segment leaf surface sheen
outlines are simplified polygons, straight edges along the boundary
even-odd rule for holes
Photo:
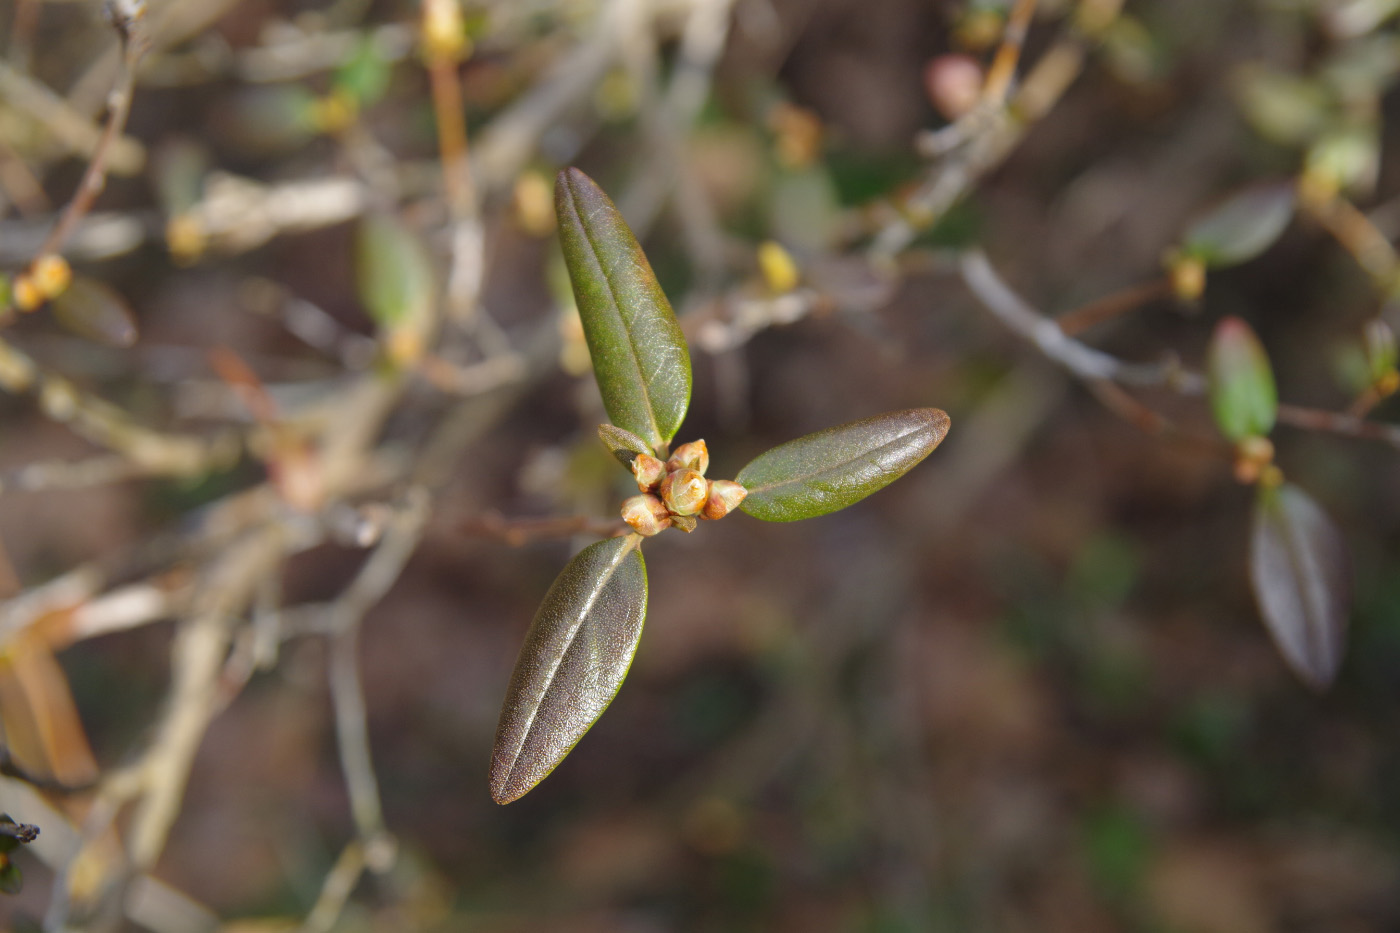
[[[945,437],[951,423],[947,415],[939,409],[927,408],[893,412],[813,433],[765,452],[743,468],[735,479],[749,491],[740,508],[754,517],[767,521],[785,522],[820,516],[846,507],[893,482],[926,457]]]
[[[646,571],[636,535],[600,541],[580,551],[558,576],[545,597],[527,633],[506,696],[498,726],[490,774],[490,789],[495,802],[505,804],[519,798],[546,777],[563,759],[609,705],[624,680],[632,662],[645,617],[647,601]]]
[[[559,173],[555,194],[561,242],[600,391],[611,422],[659,449],[671,441],[685,416],[691,395],[691,367],[687,344],[673,312],[637,240],[607,195],[585,173],[570,167]]]

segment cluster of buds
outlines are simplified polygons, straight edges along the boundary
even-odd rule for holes
[[[72,282],[72,271],[66,260],[55,254],[46,254],[37,258],[26,272],[17,275],[13,281],[11,299],[15,307],[24,312],[37,310],[43,303],[56,297],[64,292]]]
[[[666,462],[647,454],[638,454],[631,462],[631,468],[642,494],[624,500],[621,517],[638,533],[650,537],[673,525],[686,533],[695,530],[697,518],[715,520],[723,517],[737,507],[748,494],[741,484],[725,480],[708,480],[703,476],[709,464],[708,450],[703,440],[680,445]]]

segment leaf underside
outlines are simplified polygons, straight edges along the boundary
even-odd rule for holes
[[[497,731],[490,774],[490,792],[497,803],[504,804],[519,798],[546,777],[563,759],[609,705],[627,675],[643,626],[647,601],[646,569],[635,535],[597,542],[578,553],[550,587],[529,629],[509,685]]]
[[[1274,490],[1262,491],[1256,501],[1251,538],[1250,576],[1261,613],[1279,652],[1298,676],[1314,690],[1325,690],[1334,680],[1342,659],[1351,598],[1351,584],[1348,555],[1343,538],[1324,511],[1299,487],[1287,483]]]
[[[691,367],[687,344],[671,308],[637,240],[607,195],[585,173],[570,167],[559,173],[555,195],[561,242],[600,391],[611,422],[645,440],[653,448],[662,448],[673,438],[686,414],[691,394]]]
[[[643,440],[632,433],[610,424],[598,425],[598,436],[603,444],[615,458],[625,466],[629,466],[634,458],[640,454],[654,455],[654,450]]]
[[[783,522],[815,517],[845,508],[897,479],[928,455],[945,437],[951,422],[942,410],[926,408],[893,412],[811,434],[769,450],[745,466],[735,479],[749,491],[740,508],[761,520]]]

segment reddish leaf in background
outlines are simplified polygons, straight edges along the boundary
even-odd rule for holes
[[[1261,489],[1255,506],[1251,544],[1250,574],[1256,598],[1265,622],[1281,654],[1298,676],[1314,690],[1322,691],[1330,686],[1341,663],[1352,593],[1349,556],[1342,535],[1323,510],[1300,487],[1286,483],[1276,489]]]

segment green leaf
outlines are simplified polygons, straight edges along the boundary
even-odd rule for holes
[[[1335,678],[1343,653],[1352,592],[1348,553],[1341,534],[1321,507],[1299,487],[1286,483],[1274,489],[1261,489],[1255,503],[1251,541],[1250,577],[1261,614],[1283,658],[1304,682],[1317,691],[1325,690]]]
[[[431,316],[436,289],[432,263],[423,244],[396,216],[370,212],[360,221],[355,243],[358,295],[371,315],[383,329],[397,328]]]
[[[576,555],[550,588],[527,634],[508,689],[497,732],[490,775],[490,789],[496,803],[507,804],[528,792],[556,767],[610,704],[629,670],[643,626],[647,602],[646,570],[636,535],[594,543]]]
[[[691,394],[691,366],[685,338],[637,240],[607,195],[585,173],[571,167],[558,173],[555,196],[561,242],[602,397],[611,422],[645,440],[654,448],[663,448],[673,438],[686,414]]]
[[[23,878],[19,867],[5,856],[0,856],[0,893],[11,895],[16,895],[21,892],[23,885]]]
[[[75,277],[68,287],[52,300],[50,307],[56,322],[74,334],[106,345],[123,348],[133,346],[138,335],[135,321],[124,299],[106,285],[85,277]]]
[[[1209,268],[1220,268],[1240,264],[1256,257],[1273,245],[1291,221],[1296,203],[1295,188],[1291,182],[1280,182],[1254,185],[1237,192],[1189,227],[1182,243],[1186,252],[1201,259]]]
[[[945,437],[951,422],[942,410],[927,408],[894,412],[814,433],[771,449],[746,465],[735,479],[749,491],[740,508],[764,521],[790,521],[820,516],[846,507],[894,481],[927,456]]]
[[[1236,442],[1252,436],[1266,436],[1274,426],[1277,410],[1276,387],[1267,355],[1252,329],[1241,318],[1230,316],[1221,319],[1214,332],[1207,352],[1207,374],[1210,402],[1217,425],[1225,437]]]
[[[381,51],[378,43],[372,35],[364,35],[357,42],[353,54],[335,71],[334,85],[363,106],[373,104],[382,98],[388,87],[392,76],[392,67]]]
[[[598,435],[603,444],[615,458],[625,466],[629,466],[634,458],[640,454],[654,455],[653,449],[644,441],[636,435],[610,424],[602,424],[598,426]]]

